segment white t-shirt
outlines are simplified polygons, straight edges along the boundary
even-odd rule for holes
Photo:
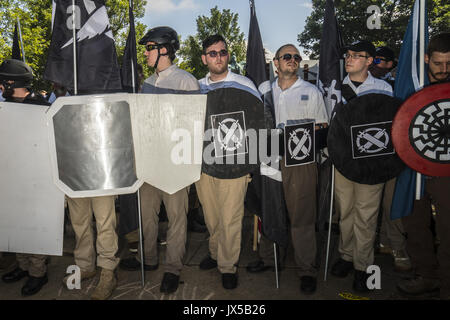
[[[223,79],[219,81],[215,82],[211,81],[210,76],[210,72],[203,78],[199,80],[200,89],[201,93],[205,94],[210,91],[221,88],[234,88],[241,89],[250,93],[261,99],[258,90],[250,79],[244,76],[236,74],[232,72],[228,69],[227,76]]]
[[[272,89],[274,101],[276,125],[282,124],[286,124],[288,120],[315,120],[316,123],[328,123],[328,118],[323,97],[318,88],[310,83],[298,78],[298,80],[290,87],[284,90],[279,87],[277,78],[272,84]]]
[[[145,80],[141,92],[144,93],[183,93],[190,92],[194,93],[198,92],[199,86],[197,81],[195,77],[186,71],[179,68],[174,64],[159,73],[155,73]]]

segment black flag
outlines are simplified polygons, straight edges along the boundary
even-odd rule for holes
[[[17,22],[15,25],[13,39],[12,49],[12,53],[11,58],[13,59],[22,60],[20,48],[18,33],[17,28]]]
[[[44,75],[45,79],[62,85],[70,89],[74,88],[73,36],[72,24],[75,19],[76,32],[77,85],[79,93],[112,92],[122,89],[120,73],[112,31],[110,26],[104,1],[100,0],[75,0],[75,10],[72,5],[72,0],[53,0],[53,26],[52,37]]]
[[[265,54],[259,27],[256,15],[254,0],[250,0],[250,23],[248,39],[247,53],[246,58],[245,75],[252,80],[257,88],[264,82],[268,80],[266,69]]]
[[[139,86],[138,81],[137,58],[136,40],[135,27],[134,20],[133,7],[132,1],[130,1],[129,10],[129,19],[130,27],[128,36],[124,52],[122,66],[121,70],[122,82],[123,89],[131,93],[137,93]],[[132,81],[134,76],[134,82]]]
[[[282,182],[280,180],[281,174],[279,170],[272,170],[272,173],[276,172],[277,179],[272,176],[261,174],[259,171],[254,173],[246,194],[246,206],[249,211],[259,216],[261,220],[261,229],[262,233],[265,237],[281,246],[286,247],[288,240],[287,213],[286,212]],[[261,94],[271,95],[270,84],[266,70],[266,66],[264,50],[256,15],[254,0],[250,0],[250,8],[251,12],[249,34],[247,51],[246,76],[252,80],[258,88]],[[266,99],[265,106],[273,99]],[[265,114],[270,116],[270,112],[266,110]]]
[[[342,53],[343,43],[335,14],[335,10],[333,0],[327,0],[326,5],[323,26],[322,36],[320,42],[319,78],[318,83],[319,88],[323,94],[329,119],[334,106],[341,101],[341,88],[340,65],[340,60],[342,57]]]

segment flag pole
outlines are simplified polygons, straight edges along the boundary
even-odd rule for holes
[[[76,46],[76,12],[75,8],[76,8],[75,4],[75,0],[72,0],[72,6],[73,12],[72,10],[73,16],[72,24],[73,32],[73,57],[74,69],[73,67],[74,73],[73,71],[74,79],[74,95],[78,95],[77,78],[77,65]]]
[[[137,93],[135,79],[135,74],[133,57],[131,57],[131,65],[132,79],[132,83],[133,93]],[[132,0],[129,0],[129,4],[130,10],[133,10]],[[131,19],[130,21],[130,28],[131,26]]]
[[[327,275],[330,249],[330,247],[332,220],[333,203],[334,197],[334,187],[335,183],[334,181],[335,173],[335,169],[334,165],[332,165],[331,170],[332,170],[331,183],[331,192],[329,220],[328,229],[327,249],[326,256],[326,261],[324,273],[324,280],[326,283],[327,279]]]
[[[21,42],[22,58],[23,62],[26,63],[26,60],[25,55],[23,42],[21,28],[19,17],[17,17],[18,28],[20,41]]]
[[[424,83],[424,76],[425,78],[424,69],[424,63],[425,41],[425,0],[420,0],[420,19],[419,27],[420,25],[419,44],[419,52],[420,50],[419,57],[419,87],[423,89]],[[421,184],[422,176],[418,171],[416,174],[416,197],[415,195],[416,200],[420,200],[421,196]]]

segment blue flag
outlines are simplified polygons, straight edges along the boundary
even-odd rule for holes
[[[425,62],[420,60],[420,19],[419,15],[420,11],[420,0],[416,0],[414,6],[403,41],[400,53],[398,66],[395,81],[394,96],[403,100],[405,100],[412,94],[421,89],[419,83],[419,74],[420,64]],[[391,218],[392,220],[407,216],[412,213],[415,195],[416,177],[416,172],[410,168],[406,168],[397,178],[396,186],[391,208]],[[425,40],[424,51],[428,43],[428,25],[427,18],[425,18],[425,23],[423,27],[425,30]],[[424,85],[428,84],[428,78],[425,77]],[[424,187],[424,179],[422,179],[422,194]],[[427,16],[426,6],[425,8],[425,17]]]

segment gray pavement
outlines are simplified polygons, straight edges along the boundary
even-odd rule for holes
[[[205,271],[200,270],[198,266],[200,262],[208,253],[208,233],[188,232],[187,250],[184,259],[184,267],[181,274],[179,288],[175,293],[168,295],[160,293],[159,288],[164,271],[161,265],[164,261],[165,246],[160,244],[160,265],[159,270],[145,272],[145,286],[141,287],[141,273],[117,269],[118,285],[110,300],[343,300],[347,299],[394,300],[419,299],[437,299],[432,296],[421,296],[413,298],[402,296],[396,289],[396,284],[400,279],[410,275],[398,273],[393,270],[393,261],[391,256],[385,255],[375,255],[375,264],[381,268],[381,290],[374,290],[367,294],[358,294],[352,290],[353,274],[342,280],[329,275],[327,281],[324,281],[325,247],[322,247],[320,268],[317,291],[311,295],[304,295],[300,290],[300,284],[294,260],[292,248],[289,249],[285,262],[285,266],[279,275],[279,288],[276,288],[275,273],[270,270],[259,274],[248,273],[245,268],[248,263],[257,259],[257,253],[253,251],[253,216],[246,211],[244,219],[241,254],[238,267],[239,284],[235,290],[227,290],[222,287],[220,274],[216,269]],[[48,273],[49,281],[38,294],[25,298],[21,296],[20,291],[26,279],[12,284],[6,284],[0,281],[0,300],[88,300],[99,278],[99,274],[93,279],[83,283],[80,290],[68,290],[63,286],[62,281],[68,266],[74,264],[73,251],[75,241],[73,233],[66,231],[64,241],[64,251],[63,256],[51,256],[48,265]],[[333,234],[332,239],[330,265],[338,258],[337,250],[338,235]],[[119,254],[123,258],[133,254],[129,252],[125,239],[120,238]],[[163,239],[168,222],[160,222],[160,234]],[[13,261],[15,255],[7,253],[6,258]],[[2,275],[7,271],[3,270]]]

